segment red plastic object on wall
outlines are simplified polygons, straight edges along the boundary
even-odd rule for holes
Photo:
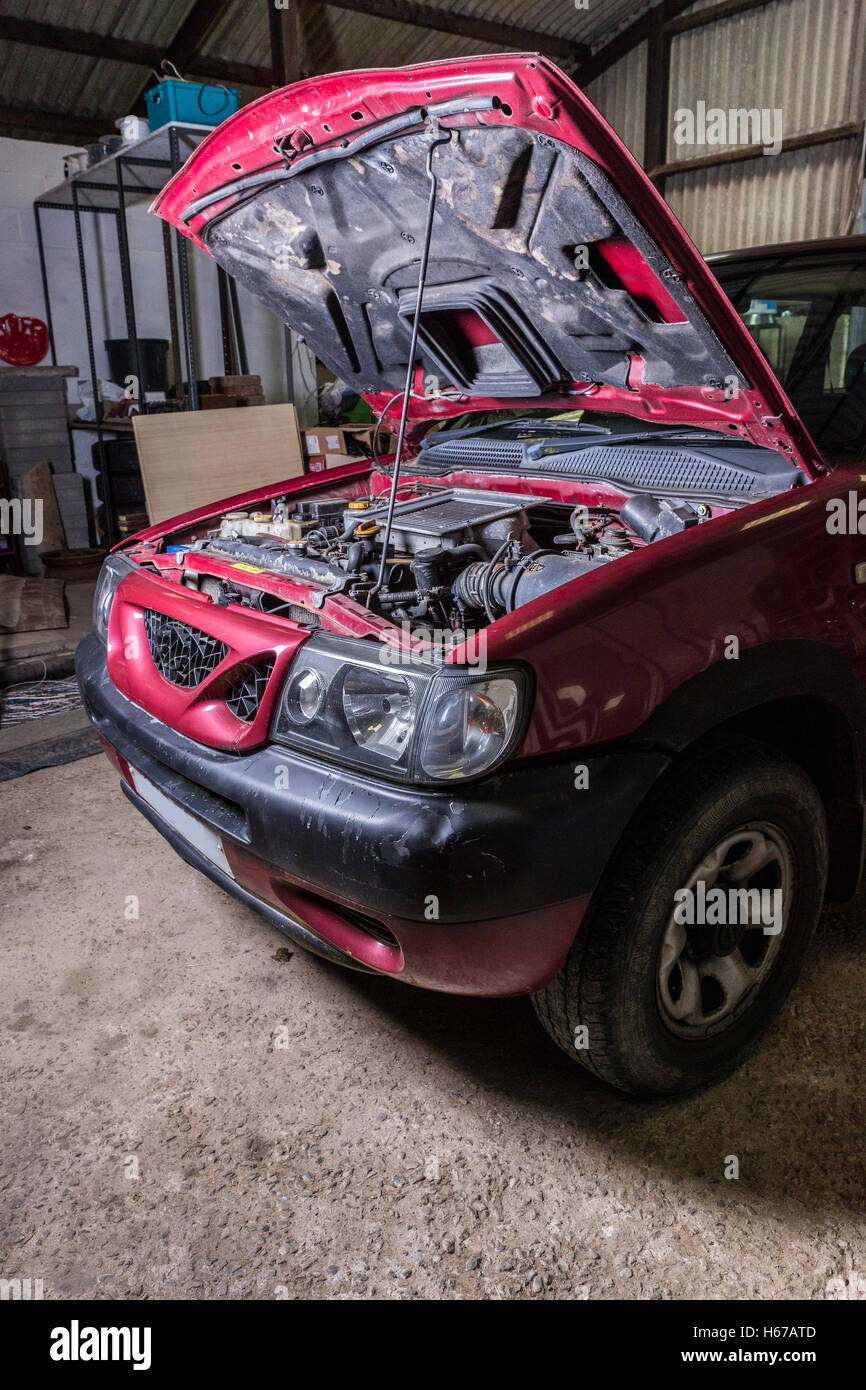
[[[47,352],[49,343],[48,332],[45,323],[38,319],[29,317],[20,317],[11,313],[0,318],[0,359],[9,364],[22,367],[35,365],[40,362]]]

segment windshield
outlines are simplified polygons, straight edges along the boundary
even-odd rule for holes
[[[821,450],[830,456],[863,457],[866,450],[866,256],[861,252],[836,252],[819,255],[764,256],[755,260],[713,264],[716,275]]]

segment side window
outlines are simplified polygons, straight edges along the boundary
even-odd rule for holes
[[[866,258],[850,253],[828,252],[826,256],[763,257],[752,262],[732,262],[718,267],[718,277],[753,338],[821,448],[861,453],[866,429]]]
[[[809,303],[800,300],[751,298],[747,308],[740,308],[741,317],[780,381],[785,384],[798,345],[802,338],[807,322]]]
[[[824,387],[825,391],[839,391],[844,389],[846,368],[849,354],[854,345],[851,340],[851,314],[850,310],[837,316],[830,341],[828,359],[825,366]]]

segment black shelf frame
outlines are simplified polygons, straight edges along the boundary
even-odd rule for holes
[[[132,348],[139,393],[139,413],[149,413],[141,367],[128,227],[128,208],[138,201],[158,195],[168,178],[180,170],[190,151],[181,149],[181,142],[197,144],[211,132],[209,128],[170,123],[133,145],[123,148],[91,168],[70,176],[65,183],[34,200],[37,245],[52,363],[57,366],[53,316],[41,213],[48,211],[72,212],[74,223],[90,376],[96,413],[95,425],[99,448],[105,523],[105,538],[109,549],[119,538],[114,507],[110,505],[111,483],[105,466],[104,435],[121,432],[102,417],[82,219],[88,214],[115,217],[121,281],[127,332]],[[185,374],[188,386],[188,409],[199,410],[198,355],[192,311],[188,241],[177,228],[174,233],[177,262],[177,277],[175,273],[170,226],[163,222],[163,248],[175,380],[179,385],[182,379],[174,344],[179,344],[178,309],[179,298]],[[246,371],[245,350],[236,290],[221,267],[217,268],[220,302],[231,305],[242,371]],[[290,402],[293,398],[292,383],[291,336],[285,332],[286,371]],[[167,135],[168,150],[161,158],[135,151],[152,144],[155,136],[162,146]],[[162,176],[151,187],[150,171],[160,171]]]

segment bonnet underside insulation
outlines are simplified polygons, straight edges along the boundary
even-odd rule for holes
[[[577,380],[626,386],[633,353],[643,358],[643,381],[661,386],[718,385],[737,373],[683,284],[597,165],[571,147],[525,129],[474,125],[452,129],[450,142],[435,149],[438,195],[419,337],[420,363],[439,388],[451,385],[476,396],[537,397]],[[423,127],[261,188],[209,223],[202,236],[217,262],[305,339],[319,358],[358,391],[400,390],[405,376],[429,186],[425,174],[430,128]]]

